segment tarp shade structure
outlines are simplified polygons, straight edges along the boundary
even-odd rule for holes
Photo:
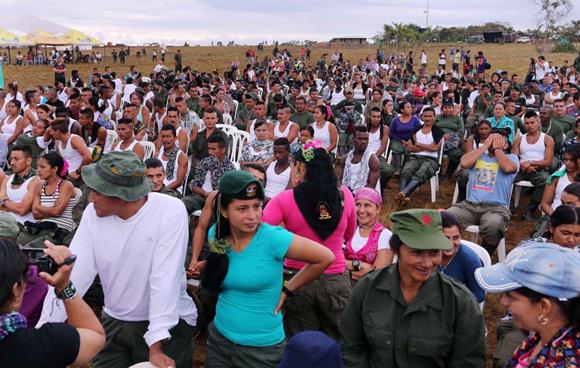
[[[26,35],[25,39],[36,45],[60,46],[69,45],[72,44],[66,40],[57,37],[46,31],[42,30],[38,30],[33,33]]]
[[[0,27],[0,45],[1,47],[10,46],[24,46],[32,44],[25,39],[24,39]]]
[[[89,36],[79,31],[75,30],[71,30],[62,35],[62,39],[66,41],[70,44],[77,45],[89,45],[96,46],[104,44],[97,39]]]

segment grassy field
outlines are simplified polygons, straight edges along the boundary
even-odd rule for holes
[[[524,79],[531,57],[538,57],[538,51],[535,45],[529,44],[462,44],[465,50],[471,50],[474,56],[479,50],[483,51],[492,66],[491,71],[502,69],[517,73]],[[223,75],[223,71],[229,70],[232,61],[238,60],[244,66],[246,46],[219,47],[179,47],[183,55],[183,66],[190,65],[194,70],[210,72],[216,69]],[[134,55],[136,48],[131,48],[131,55],[125,65],[113,64],[111,56],[112,47],[95,49],[106,55],[103,63],[97,65],[89,64],[73,64],[67,66],[67,78],[71,69],[78,69],[85,82],[95,66],[102,72],[105,66],[110,66],[119,73],[126,74],[130,65],[136,65],[145,76],[151,73],[155,64],[150,60],[151,48],[147,48],[147,56],[138,58]],[[4,70],[5,82],[18,81],[21,89],[29,88],[37,84],[45,85],[54,83],[53,73],[50,66],[21,66],[9,65]],[[415,49],[415,62],[419,63],[418,56],[421,50],[425,49],[428,55],[428,70],[433,71],[436,66],[438,52],[442,49],[448,51],[451,44],[427,44],[422,47]],[[355,63],[360,59],[375,55],[376,48],[355,48],[341,49],[345,59]],[[559,67],[565,59],[572,63],[576,54],[549,53],[545,56]],[[333,54],[334,49],[315,47],[312,51],[310,63],[314,64],[323,53]],[[166,59],[169,68],[173,67],[173,55],[178,48],[170,46]],[[257,53],[260,58],[266,55],[272,55],[272,47],[266,47],[264,53]],[[288,46],[288,49],[295,55],[299,55],[299,47]],[[399,50],[385,49],[386,56],[392,53],[399,54]],[[17,50],[12,49],[11,53],[14,61]],[[455,47],[461,46],[455,43]],[[25,54],[26,50],[20,50]]]
[[[490,44],[472,45],[464,44],[464,50],[471,49],[473,54],[480,50],[484,52],[492,66],[492,71],[503,69],[520,74],[522,81],[527,71],[530,58],[539,56],[535,46],[530,44],[514,44],[494,45]],[[246,46],[236,46],[232,47],[198,47],[180,48],[183,54],[183,66],[189,65],[195,70],[211,72],[216,69],[222,74],[224,70],[228,70],[232,62],[238,60],[244,66]],[[44,85],[53,83],[53,74],[49,66],[18,66],[10,65],[5,68],[4,74],[6,83],[14,80],[18,81],[21,90],[40,84]],[[125,65],[113,64],[110,54],[113,48],[107,48],[104,53],[105,61],[101,64],[75,64],[67,66],[67,78],[71,69],[78,69],[85,82],[93,67],[97,67],[102,73],[104,66],[110,66],[120,74],[125,74],[131,65],[136,65],[144,75],[148,75],[155,66],[150,57],[150,48],[147,56],[139,58],[132,55]],[[445,208],[450,207],[454,186],[453,182],[442,182],[436,203],[430,203],[429,186],[425,184],[413,197],[412,207]],[[527,238],[533,224],[523,221],[521,218],[528,199],[524,196],[518,210],[513,214],[507,237],[507,246],[508,252],[520,241]],[[484,312],[488,331],[488,352],[490,359],[495,345],[495,329],[498,319],[504,312],[498,302],[500,298],[496,295],[488,295]],[[345,59],[350,60],[354,63],[370,55],[374,57],[376,48],[342,49]],[[396,209],[395,194],[398,188],[394,180],[389,184],[389,196],[385,198],[384,207],[381,217],[386,222],[388,215]],[[447,52],[451,44],[430,44],[414,50],[418,54],[423,48],[428,52],[429,62],[428,70],[434,70],[437,54],[443,47]],[[576,54],[556,54],[548,53],[546,58],[558,66],[566,60],[572,63]],[[323,48],[313,48],[310,64],[314,64],[323,53],[331,54],[335,49]],[[196,366],[202,366],[205,353],[205,344],[200,343],[195,354]],[[169,68],[173,67],[173,54],[178,48],[171,47],[167,56],[167,64]],[[272,47],[267,47],[264,53],[258,53],[260,58],[266,55],[271,55]],[[287,47],[295,56],[299,54],[299,47]],[[385,54],[389,55],[396,50],[387,50]],[[133,54],[137,50],[132,49]]]

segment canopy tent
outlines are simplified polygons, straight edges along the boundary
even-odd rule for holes
[[[79,31],[75,30],[71,30],[63,34],[62,39],[73,45],[81,50],[91,50],[93,46],[103,45],[103,43],[97,39],[89,36]]]
[[[36,31],[25,36],[25,39],[35,45],[56,46],[64,46],[72,44],[66,40],[62,38],[57,37],[50,33],[41,29]]]
[[[3,47],[9,46],[14,47],[30,45],[31,43],[25,39],[20,37],[15,34],[8,31],[3,28],[0,27],[0,46]]]

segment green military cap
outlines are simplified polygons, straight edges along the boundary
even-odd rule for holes
[[[5,238],[16,238],[20,231],[18,224],[14,217],[9,214],[5,212],[0,212],[0,237]]]
[[[136,92],[144,96],[146,94],[145,90],[141,87],[136,87],[138,88],[135,88],[134,92]]]
[[[95,191],[103,195],[111,197],[117,197],[127,201],[134,201],[147,195],[151,189],[151,183],[145,174],[145,165],[137,155],[131,151],[123,152],[111,152],[103,156],[97,163],[87,166],[82,169],[82,177],[86,185]]]
[[[225,196],[243,200],[250,199],[264,199],[265,197],[263,188],[259,181],[252,175],[244,171],[229,171],[222,176],[219,183],[219,190],[220,194]]]
[[[441,214],[437,210],[427,209],[411,209],[391,214],[390,219],[393,226],[393,234],[398,235],[402,242],[407,246],[414,249],[425,250],[448,250],[452,248],[451,242],[443,235]]]

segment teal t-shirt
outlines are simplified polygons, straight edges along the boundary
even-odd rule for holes
[[[508,138],[510,144],[513,144],[516,129],[514,121],[506,116],[503,116],[501,120],[497,122],[495,117],[490,118],[486,119],[491,123],[492,128],[506,128],[506,127],[510,128],[511,132]]]
[[[292,233],[282,228],[262,223],[252,240],[242,252],[238,252],[228,249],[229,266],[217,304],[214,324],[218,331],[229,340],[236,344],[255,347],[270,346],[280,343],[285,338],[282,313],[274,314],[280,295],[283,283],[283,260],[294,237]],[[208,235],[210,240],[215,239],[215,224],[210,230]]]

